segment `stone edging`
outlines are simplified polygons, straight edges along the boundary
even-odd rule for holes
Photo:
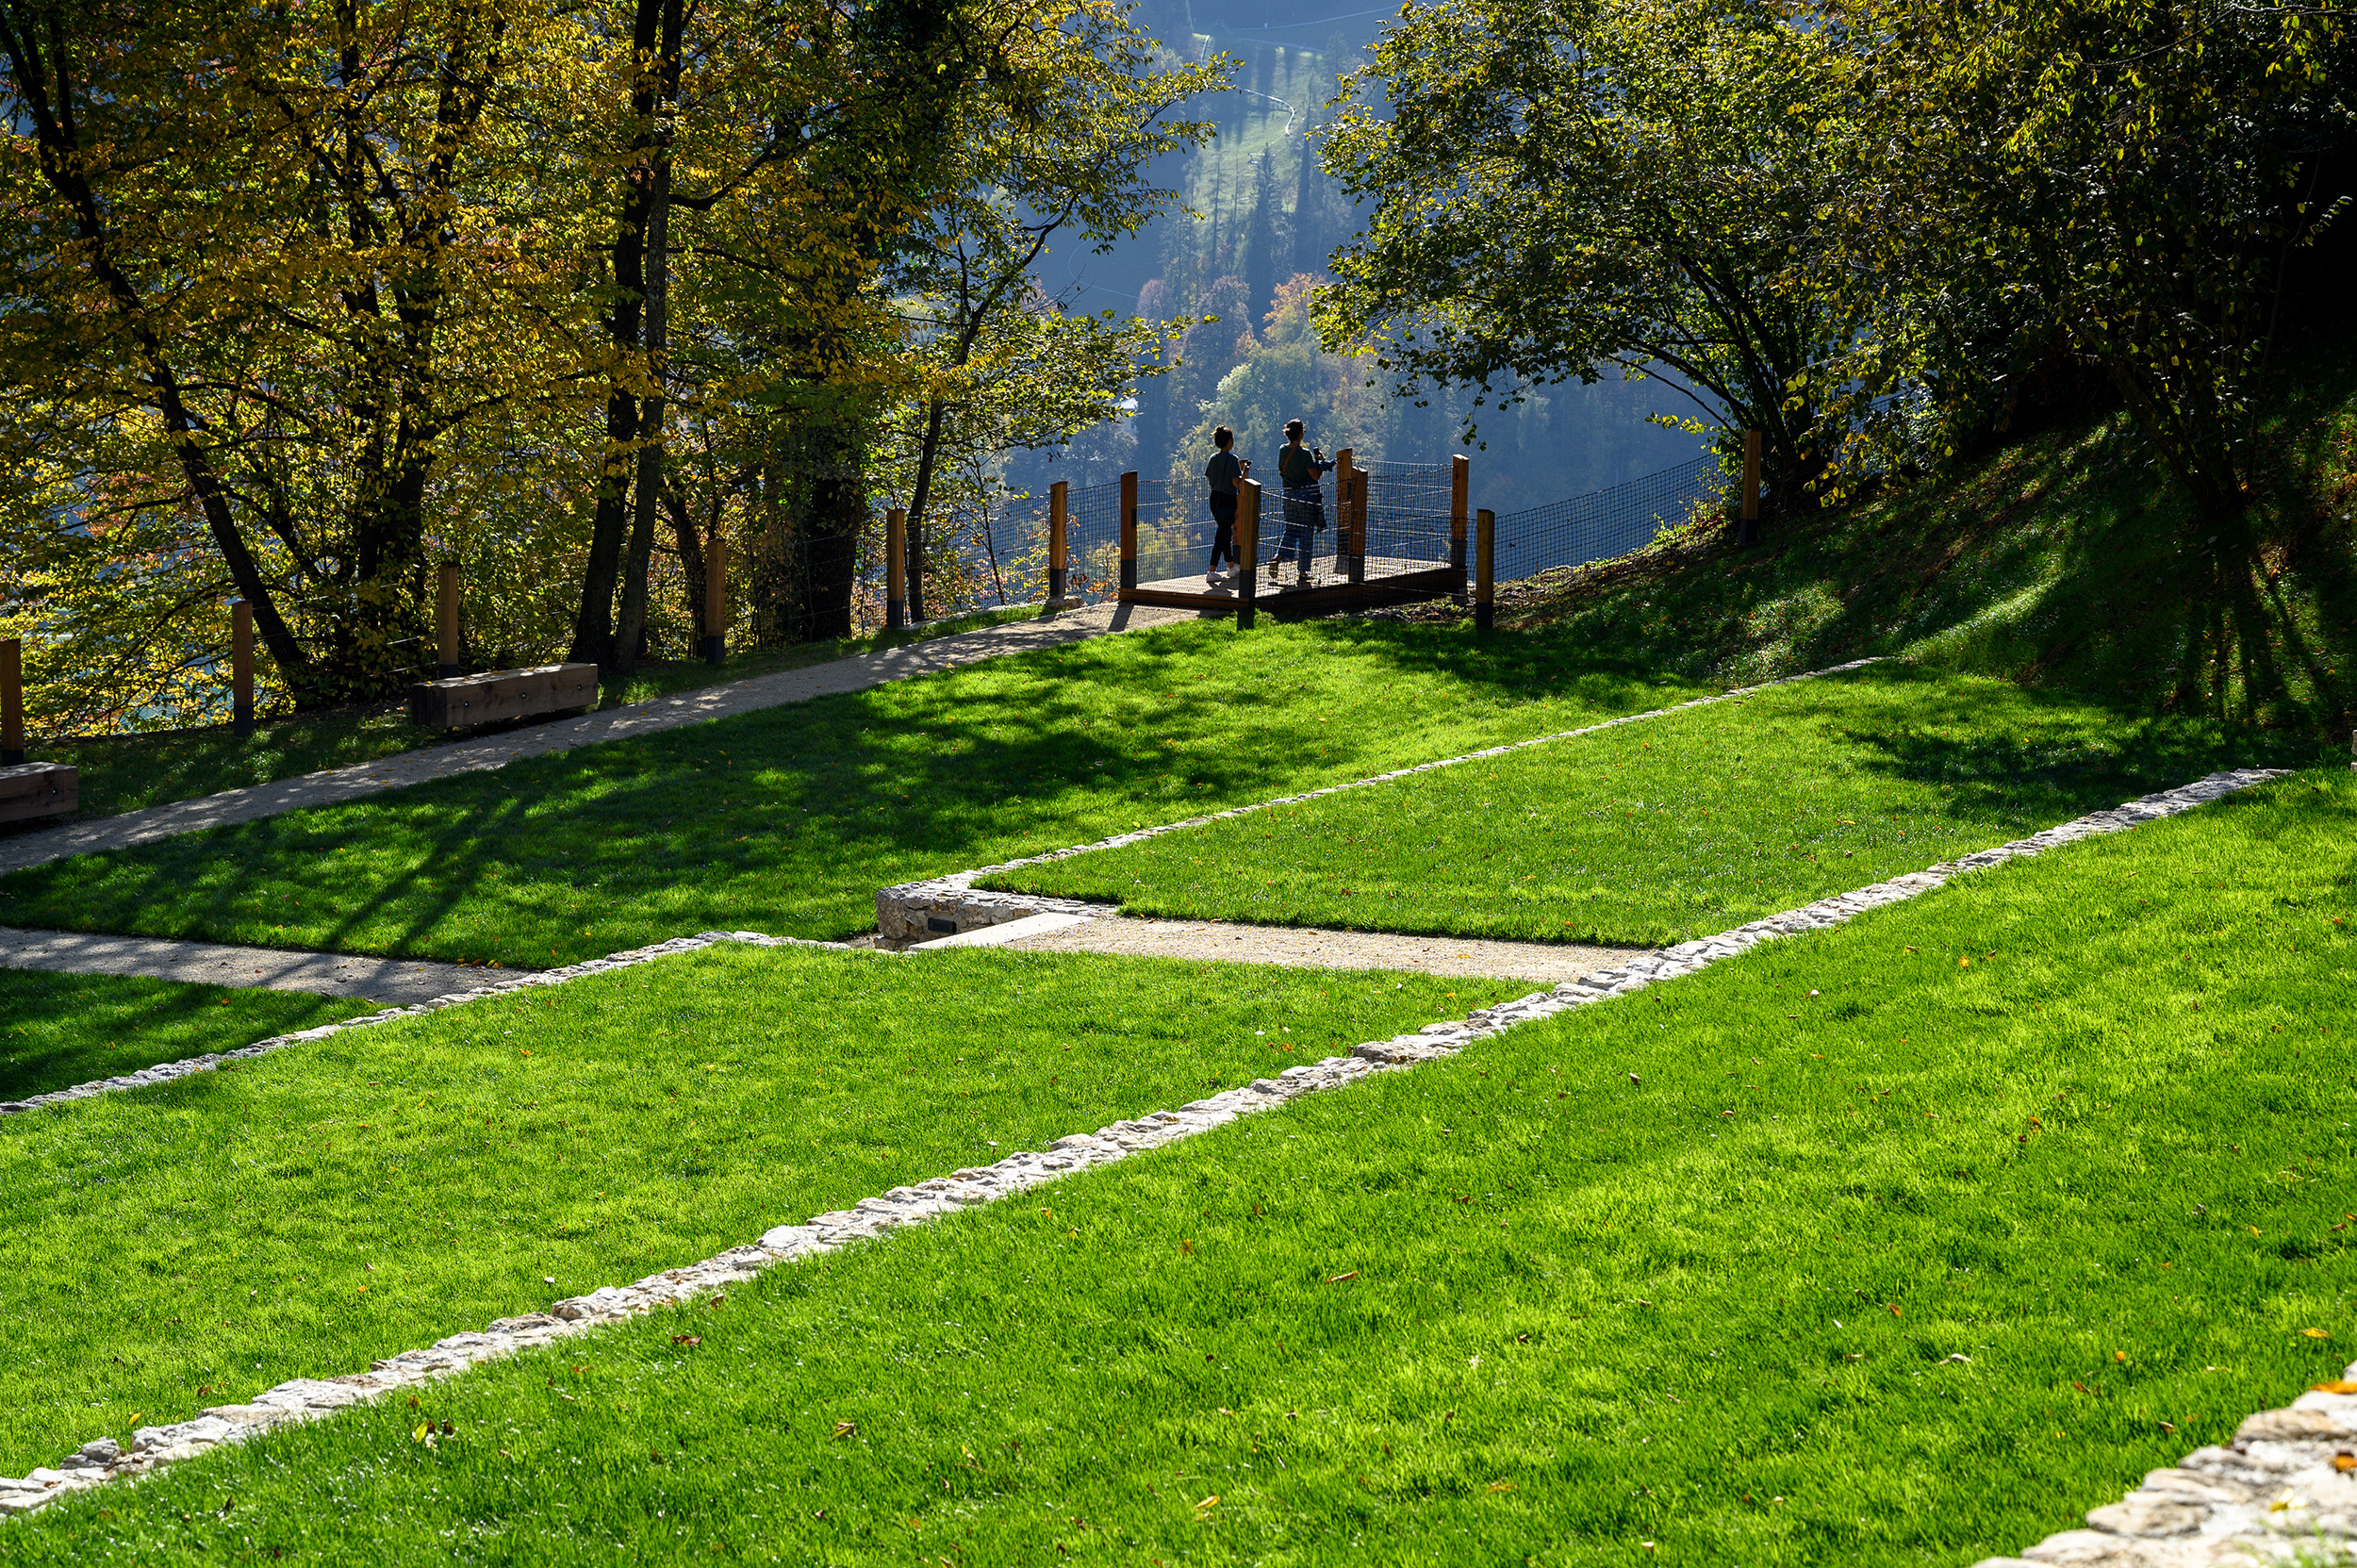
[[[1042,913],[1100,915],[1108,906],[1088,901],[1038,895],[973,890],[972,883],[981,878],[1138,842],[1187,829],[1509,753],[1753,695],[1786,685],[1853,670],[1886,661],[1876,657],[1856,660],[1584,726],[1397,769],[1361,779],[1138,831],[992,866],[880,889],[877,895],[879,934],[888,942],[913,942],[982,928]]]
[[[1071,1172],[1118,1161],[1305,1096],[1456,1052],[1501,1031],[1696,970],[1777,936],[1838,926],[1866,910],[1917,897],[1957,876],[2090,836],[2129,830],[2283,775],[2284,770],[2247,769],[2210,776],[1919,872],[1830,898],[1442,1023],[1353,1049],[1170,1111],[1155,1112],[976,1168],[895,1189],[694,1263],[574,1297],[374,1362],[368,1372],[285,1381],[246,1404],[211,1407],[188,1422],[139,1429],[127,1453],[110,1437],[91,1442],[56,1468],[0,1482],[0,1513],[30,1513],[60,1496],[149,1471],[283,1425],[322,1418],[341,1409],[753,1278],[762,1269],[1014,1195]],[[2357,1398],[2320,1391],[2302,1395],[2291,1410],[2253,1416],[2228,1447],[2200,1449],[2174,1470],[2155,1472],[2126,1502],[2089,1512],[2091,1530],[2071,1532],[2028,1549],[2027,1561],[2136,1568],[2223,1568],[2238,1549],[2252,1561],[2283,1560],[2299,1543],[2357,1534],[2357,1510],[2332,1489],[2357,1486],[2331,1461],[2334,1443],[2357,1439]],[[705,933],[603,961],[603,968],[730,939],[776,946],[830,946],[747,933]]]
[[[766,936],[761,933],[711,932],[616,953],[576,965],[542,971],[519,971],[481,988],[448,994],[419,1003],[269,1038],[239,1048],[155,1065],[137,1072],[98,1080],[14,1101],[0,1101],[0,1116],[26,1113],[107,1093],[139,1089],[207,1071],[351,1030],[400,1020],[534,986],[554,984],[730,941],[774,947],[785,946],[860,950],[844,944]]]

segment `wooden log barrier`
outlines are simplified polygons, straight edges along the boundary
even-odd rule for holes
[[[1132,470],[1123,473],[1120,482],[1119,564],[1119,589],[1124,594],[1134,592],[1138,586],[1137,528],[1138,473]]]
[[[1488,508],[1476,512],[1476,572],[1475,597],[1475,619],[1477,630],[1488,632],[1493,625],[1495,583],[1494,514]]]
[[[1237,621],[1240,630],[1249,630],[1255,625],[1258,573],[1257,560],[1258,536],[1262,490],[1259,481],[1246,478],[1238,482],[1239,500],[1235,527],[1237,551],[1244,564],[1241,571],[1233,574],[1238,598]]]
[[[726,551],[723,537],[716,527],[706,545],[703,653],[707,663],[716,667],[725,663],[727,619]]]
[[[1453,455],[1451,462],[1451,564],[1460,579],[1458,594],[1462,595],[1462,582],[1467,567],[1467,530],[1470,491],[1468,456],[1459,454]]]
[[[426,728],[457,728],[559,713],[593,705],[598,696],[598,666],[585,663],[569,663],[521,668],[494,670],[412,685],[410,696],[410,719]]]
[[[1063,607],[1066,595],[1066,536],[1068,514],[1068,482],[1058,481],[1051,485],[1048,525],[1047,603],[1050,608]]]
[[[906,589],[905,510],[898,508],[887,510],[885,553],[887,557],[885,622],[886,630],[902,630],[906,618]]]
[[[21,639],[0,639],[0,824],[71,814],[78,808],[78,769],[71,765],[25,762]]]
[[[232,603],[233,733],[240,737],[252,735],[255,720],[254,684],[254,635],[252,604],[240,599]]]

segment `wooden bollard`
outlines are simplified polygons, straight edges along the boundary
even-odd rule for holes
[[[454,562],[445,562],[438,568],[437,604],[437,678],[446,680],[460,675],[460,567]]]
[[[906,559],[905,536],[905,511],[899,507],[887,510],[885,552],[887,555],[885,625],[887,630],[901,630],[905,623],[906,598],[905,587]]]
[[[1348,582],[1357,584],[1364,582],[1370,471],[1354,465],[1350,478],[1350,531],[1348,536],[1349,553],[1344,564]]]
[[[1470,499],[1469,460],[1465,454],[1454,454],[1451,461],[1451,527],[1450,564],[1458,575],[1460,594],[1467,565],[1467,528]]]
[[[1244,568],[1235,579],[1238,597],[1237,622],[1240,630],[1249,630],[1255,625],[1258,573],[1257,562],[1258,532],[1262,488],[1258,481],[1247,478],[1238,481],[1238,503],[1235,526],[1235,543]]]
[[[1756,543],[1758,535],[1762,433],[1755,429],[1745,430],[1741,490],[1739,543],[1747,546]]]
[[[0,639],[0,766],[15,766],[25,762],[21,639]]]
[[[1062,607],[1066,592],[1066,536],[1068,511],[1068,482],[1057,481],[1050,487],[1047,555],[1047,602],[1050,607]]]
[[[1492,629],[1494,614],[1494,582],[1495,567],[1494,513],[1488,509],[1481,509],[1476,514],[1476,568],[1475,600],[1475,618],[1476,629],[1485,632]]]
[[[1123,473],[1120,482],[1119,564],[1119,588],[1124,595],[1132,592],[1137,588],[1137,528],[1138,473],[1132,470]]]
[[[717,528],[707,540],[704,590],[704,656],[708,665],[717,667],[724,664],[726,655],[727,602],[725,572],[726,569],[726,552],[724,539]]]
[[[250,602],[239,600],[231,604],[232,620],[233,732],[239,736],[252,735],[255,721],[253,611]]]

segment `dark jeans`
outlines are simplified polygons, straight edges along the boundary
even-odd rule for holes
[[[1212,493],[1209,498],[1211,515],[1217,526],[1207,567],[1207,572],[1217,568],[1223,560],[1232,566],[1241,564],[1236,551],[1234,525],[1238,508],[1238,498],[1232,494]]]
[[[1294,559],[1307,572],[1313,557],[1314,533],[1325,530],[1326,520],[1321,487],[1313,485],[1287,489],[1283,492],[1285,528],[1272,565]]]

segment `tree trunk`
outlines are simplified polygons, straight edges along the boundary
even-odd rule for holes
[[[905,528],[906,578],[905,594],[908,614],[913,622],[926,619],[922,568],[928,512],[946,413],[946,403],[937,398],[931,400]]]
[[[648,575],[664,468],[663,425],[667,407],[663,386],[668,350],[668,218],[671,168],[668,148],[659,151],[652,177],[654,191],[645,256],[647,288],[645,332],[649,369],[655,389],[641,404],[633,527],[624,571],[622,617],[613,664],[623,674],[635,668],[647,614]]]

